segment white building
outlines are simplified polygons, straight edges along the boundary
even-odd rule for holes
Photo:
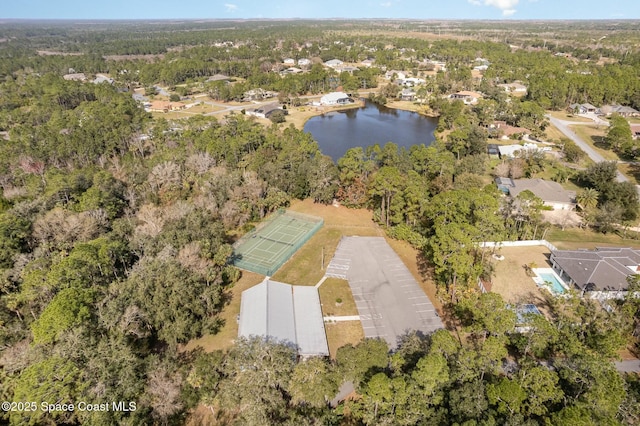
[[[325,66],[332,68],[335,68],[340,66],[344,64],[344,62],[338,59],[333,59],[326,62],[325,61]]]
[[[321,105],[329,105],[327,106],[336,105],[344,105],[355,102],[346,93],[340,92],[331,92],[321,97],[320,102]]]
[[[329,352],[318,290],[313,286],[294,286],[265,278],[263,282],[249,289],[242,292],[238,332],[239,337],[259,336],[266,339],[295,345],[301,357],[318,356],[328,356]]]

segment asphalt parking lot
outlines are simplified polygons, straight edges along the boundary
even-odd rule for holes
[[[387,341],[391,349],[397,347],[399,337],[411,331],[416,330],[427,334],[444,327],[434,307],[404,263],[382,237],[343,237],[326,271],[327,276],[347,279],[354,297],[361,321],[365,336],[369,338],[380,337]]]

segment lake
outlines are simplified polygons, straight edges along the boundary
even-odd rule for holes
[[[409,148],[410,146],[422,144],[428,145],[434,141],[434,132],[438,122],[437,118],[426,117],[415,112],[401,110],[389,108],[367,101],[363,107],[331,112],[320,116],[315,116],[308,120],[304,127],[304,132],[309,132],[318,143],[322,153],[330,156],[335,161],[344,155],[348,149],[355,147],[365,147],[377,144],[382,146],[388,142],[392,142],[401,147]]]

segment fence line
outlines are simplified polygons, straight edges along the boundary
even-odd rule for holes
[[[556,251],[557,249],[554,245],[545,240],[524,240],[520,241],[507,241],[489,242],[485,242],[479,243],[480,247],[514,247],[537,246],[544,246],[553,251]]]

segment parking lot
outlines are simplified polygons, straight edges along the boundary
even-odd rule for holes
[[[397,347],[398,337],[415,330],[426,334],[443,327],[442,323],[431,302],[420,287],[411,273],[398,256],[382,237],[343,237],[327,270],[326,275],[348,280],[360,317],[365,336],[373,338],[378,337],[385,339],[391,348]]]

